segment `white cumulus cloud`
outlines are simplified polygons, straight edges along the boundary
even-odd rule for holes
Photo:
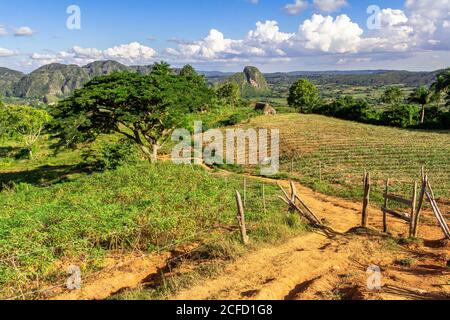
[[[299,28],[298,38],[307,50],[308,49],[317,50],[325,52],[344,53],[350,52],[354,53],[358,51],[361,42],[361,38],[363,31],[357,23],[352,22],[350,18],[346,15],[341,15],[335,18],[328,16],[324,16],[315,14],[312,18],[305,21]]]
[[[95,48],[84,48],[79,46],[75,46],[67,51],[62,51],[55,53],[34,53],[29,57],[39,64],[58,63],[72,63],[81,65],[98,60],[115,60],[122,63],[129,64],[146,64],[154,62],[158,54],[153,48],[145,46],[137,42],[132,42],[128,44],[124,44],[102,50]]]
[[[5,27],[1,25],[0,26],[0,36],[6,36],[8,33]]]
[[[315,7],[322,11],[327,13],[331,13],[336,11],[343,7],[348,5],[347,0],[314,0],[313,3]]]
[[[5,48],[1,48],[0,46],[0,57],[7,57],[11,56],[16,55],[16,52],[13,51]]]
[[[309,5],[308,1],[304,0],[295,0],[295,2],[291,4],[287,4],[284,8],[284,10],[287,14],[292,15],[296,15],[298,14],[309,7]]]
[[[17,37],[26,37],[34,35],[36,32],[36,31],[27,26],[23,26],[16,29],[14,35]]]

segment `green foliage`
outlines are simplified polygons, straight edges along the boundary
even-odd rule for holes
[[[415,105],[394,104],[387,110],[381,111],[362,99],[356,99],[352,96],[341,96],[332,102],[312,109],[311,112],[314,113],[338,118],[348,120],[372,124],[405,128],[413,128],[417,127],[431,129],[446,129],[450,128],[450,112],[443,110],[437,106],[429,107],[428,116],[422,124],[421,120],[420,108]],[[430,99],[425,101],[433,101],[432,95],[428,96],[424,94],[423,98]]]
[[[102,171],[107,170],[114,170],[123,165],[128,164],[136,164],[140,158],[135,144],[133,144],[129,139],[123,138],[116,142],[102,142],[95,144],[82,152],[81,156],[85,165],[93,167],[94,169]]]
[[[383,112],[380,117],[380,124],[397,127],[406,128],[411,127],[417,124],[419,120],[419,110],[416,106],[412,105],[396,105],[391,109]]]
[[[392,86],[387,88],[384,92],[382,96],[382,102],[388,104],[397,104],[402,103],[404,99],[404,95],[402,89],[397,86]]]
[[[300,79],[291,86],[288,101],[289,106],[297,109],[301,113],[308,113],[313,109],[318,107],[321,103],[320,93],[313,83],[308,80],[304,79]]]
[[[152,72],[148,75],[141,75],[136,73],[122,72],[114,73],[110,75],[96,78],[85,85],[83,89],[77,90],[74,95],[60,102],[52,112],[55,120],[51,127],[51,131],[58,142],[57,146],[73,146],[79,143],[93,141],[101,134],[117,133],[121,134],[137,144],[148,158],[154,160],[156,147],[168,139],[173,129],[177,128],[187,114],[199,112],[210,102],[212,93],[202,77],[193,75],[183,76],[174,74],[167,63],[159,63],[154,65]]]
[[[66,281],[66,271],[59,262],[72,261],[78,263],[86,276],[102,266],[102,258],[109,253],[141,250],[147,252],[172,249],[191,240],[207,241],[218,233],[210,230],[218,230],[221,238],[225,229],[233,229],[236,214],[235,207],[234,190],[242,190],[242,178],[230,176],[226,179],[213,176],[199,167],[179,166],[168,163],[151,164],[141,163],[136,166],[125,166],[113,171],[86,176],[69,183],[63,183],[44,188],[22,184],[13,189],[0,193],[0,203],[4,206],[0,213],[0,257],[5,263],[0,264],[0,286],[4,289],[13,286],[16,291],[20,291],[22,284],[29,290],[35,286],[42,287],[49,282],[53,284]],[[277,197],[279,192],[275,186],[266,185],[266,212],[261,201],[262,184],[258,183],[247,183],[246,219],[251,227],[250,234],[257,241],[265,241],[256,237],[260,229],[271,230],[284,226],[283,215],[284,207]],[[237,237],[238,233],[230,232],[230,237]],[[282,234],[286,236],[288,229],[287,225]],[[3,291],[1,297],[10,296]]]
[[[11,137],[16,137],[22,141],[26,150],[27,150],[30,158],[33,156],[33,148],[43,131],[45,126],[51,119],[51,118],[47,111],[27,106],[21,106],[11,105],[9,106],[4,106],[0,108],[0,125],[2,129],[0,129],[0,135],[7,135]]]
[[[439,74],[436,81],[433,85],[432,88],[436,93],[440,95],[445,94],[446,103],[450,110],[450,68],[448,68],[448,69]]]
[[[409,102],[415,104],[419,104],[422,108],[420,123],[424,124],[425,120],[426,106],[432,102],[436,101],[438,100],[438,96],[435,91],[429,88],[422,86],[413,91],[408,99]]]
[[[222,99],[227,103],[233,106],[237,106],[238,102],[240,101],[241,95],[239,85],[233,82],[229,82],[220,86],[217,90],[217,98]]]
[[[185,65],[180,71],[180,76],[187,77],[194,77],[198,76],[197,72],[195,70],[191,65]]]
[[[353,121],[363,122],[367,123],[371,123],[375,122],[378,118],[378,114],[365,100],[361,99],[356,99],[351,96],[340,96],[338,99],[329,104],[323,105],[318,108],[314,108],[311,110],[315,113]]]
[[[3,98],[1,94],[0,97],[0,108],[4,107]]]

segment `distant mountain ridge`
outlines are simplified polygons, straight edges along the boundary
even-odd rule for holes
[[[14,87],[25,75],[24,73],[6,68],[0,67],[0,95],[7,96],[11,96],[13,95]]]
[[[304,71],[269,73],[263,74],[255,67],[245,67],[243,72],[236,73],[213,71],[198,71],[203,75],[213,84],[229,81],[233,81],[239,84],[244,96],[258,95],[269,91],[269,87],[281,82],[289,84],[301,77],[310,79],[317,84],[327,84],[369,86],[379,86],[397,84],[402,84],[409,86],[429,85],[434,81],[439,71],[429,72],[420,72],[377,70],[333,71]],[[153,65],[141,66],[127,66],[113,60],[93,62],[84,66],[60,64],[56,63],[43,66],[28,74],[6,68],[0,67],[0,95],[11,97],[37,99],[47,102],[54,102],[69,95],[95,77],[109,74],[115,71],[129,71],[144,74],[150,73]]]

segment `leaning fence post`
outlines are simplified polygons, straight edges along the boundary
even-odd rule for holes
[[[247,232],[245,222],[244,206],[243,205],[240,193],[236,189],[236,200],[238,212],[237,217],[241,235],[242,240],[245,245],[248,244],[249,238],[247,235]]]
[[[416,181],[414,184],[413,191],[413,193],[411,209],[411,213],[410,230],[410,236],[411,238],[414,237],[414,226],[416,219],[416,209],[417,197],[417,193],[418,185]]]
[[[413,235],[416,239],[418,236],[419,226],[420,222],[421,212],[423,205],[424,200],[427,187],[428,183],[428,176],[424,174],[423,178],[422,185],[417,208],[415,218],[413,230]]]
[[[263,204],[264,214],[267,214],[266,196],[265,195],[265,185],[263,182],[262,187],[262,196]]]
[[[365,173],[364,182],[364,198],[363,202],[362,219],[362,228],[366,228],[368,224],[368,208],[370,201],[370,187],[371,183],[370,178],[370,173]]]
[[[389,177],[386,181],[386,184],[384,198],[383,217],[383,231],[384,233],[388,233],[389,229],[388,231],[387,214],[388,203],[389,185],[390,180]]]

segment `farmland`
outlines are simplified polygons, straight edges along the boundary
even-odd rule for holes
[[[438,196],[445,200],[450,198],[449,188],[450,174],[450,131],[436,131],[404,130],[379,126],[373,126],[314,115],[282,114],[272,117],[256,117],[243,127],[279,128],[281,136],[281,176],[293,178],[322,192],[352,199],[360,199],[362,195],[362,180],[364,169],[371,173],[375,185],[374,198],[380,203],[385,179],[390,178],[396,191],[408,195],[412,192],[413,181],[419,181],[421,167],[425,166],[427,172]]]

